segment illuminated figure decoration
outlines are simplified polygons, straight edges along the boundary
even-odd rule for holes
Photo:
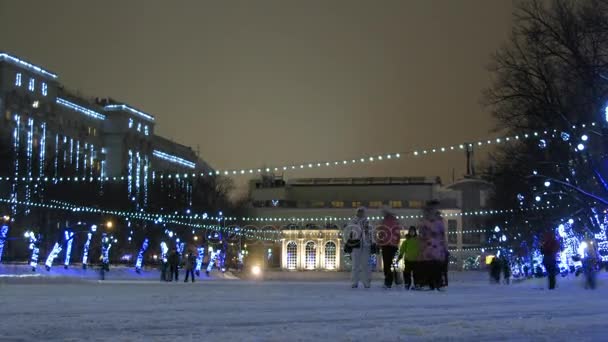
[[[0,228],[0,262],[2,257],[4,247],[6,243],[8,235],[9,227],[8,225],[2,225]]]
[[[32,271],[35,272],[37,268],[37,266],[39,255],[39,245],[41,240],[41,236],[39,233],[37,237],[34,232],[29,231],[25,233],[25,237],[30,239],[29,240],[29,248],[32,252],[30,259],[30,266],[32,267]]]
[[[71,256],[72,246],[74,238],[74,233],[75,232],[66,230],[65,232],[64,230],[64,235],[66,244],[66,248],[64,264],[64,268],[67,269],[69,265]]]
[[[162,264],[161,269],[161,281],[168,281],[169,279],[167,274],[168,266],[168,260],[167,258],[168,248],[167,244],[163,241],[160,245],[161,249],[161,260]]]
[[[62,251],[62,247],[60,242],[56,242],[53,248],[47,257],[45,264],[46,270],[50,271],[51,268],[54,260],[60,253]]]
[[[209,251],[210,255],[209,262],[206,270],[206,274],[208,277],[210,273],[214,266],[214,265],[216,262],[220,252],[219,249],[215,251],[214,251],[212,247],[209,247]]]
[[[136,266],[135,266],[137,274],[138,273],[140,273],[143,265],[144,254],[148,247],[149,243],[149,242],[148,238],[145,238],[141,248],[138,254],[138,256],[136,262]]]
[[[85,243],[83,251],[82,265],[83,269],[86,269],[87,267],[89,250],[92,237],[93,233],[92,232],[88,232],[90,233],[87,233],[87,240]]]
[[[109,255],[110,249],[112,245],[112,240],[110,236],[109,238],[105,232],[102,236],[101,251],[101,261],[102,263],[100,272],[101,274],[101,280],[105,280],[105,272],[109,272]]]
[[[201,270],[204,257],[205,249],[204,247],[198,247],[197,249],[197,253],[196,266],[195,271],[197,276],[200,276],[200,270]]]

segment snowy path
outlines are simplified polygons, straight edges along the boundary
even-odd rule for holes
[[[339,341],[452,340],[531,340],[536,341],[605,340],[608,333],[608,289],[601,285],[597,291],[585,291],[580,285],[580,279],[560,280],[560,288],[553,292],[538,289],[542,282],[535,280],[512,286],[491,286],[477,277],[456,276],[461,281],[454,281],[446,293],[408,292],[401,289],[384,290],[376,286],[371,289],[350,289],[345,282],[281,282],[210,281],[193,284],[173,283],[159,283],[150,281],[95,283],[91,282],[56,284],[0,284],[0,340],[49,341],[84,340],[143,341],[157,340],[254,341],[335,340]]]

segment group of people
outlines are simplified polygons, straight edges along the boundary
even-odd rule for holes
[[[167,258],[167,262],[163,262],[161,267],[161,281],[165,281],[169,282],[174,281],[179,281],[179,269],[180,265],[181,257],[176,248],[173,248],[169,254]],[[186,272],[186,274],[184,282],[188,282],[189,276],[193,283],[195,280],[194,274],[196,266],[197,257],[195,253],[190,250],[183,261],[183,265]]]
[[[510,284],[511,274],[511,265],[507,257],[501,256],[494,257],[490,263],[490,278],[493,283],[499,284],[501,279],[501,273],[502,275],[504,284]]]
[[[394,213],[388,207],[382,210],[384,218],[379,226],[372,228],[365,214],[365,208],[359,208],[355,217],[346,228],[345,235],[345,252],[350,253],[352,262],[351,284],[353,288],[357,288],[361,282],[365,288],[371,287],[371,273],[369,265],[370,255],[380,252],[382,256],[384,275],[384,287],[388,289],[397,284],[394,272],[399,261],[404,260],[403,281],[405,289],[422,289],[427,287],[431,290],[439,290],[448,285],[447,272],[449,254],[447,248],[444,223],[438,208],[439,202],[430,200],[425,207],[422,220],[417,228],[413,226],[409,228],[406,238],[400,246],[401,234],[401,226]]]

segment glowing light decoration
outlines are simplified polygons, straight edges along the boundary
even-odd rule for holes
[[[13,134],[14,162],[14,181],[12,185],[11,200],[16,201],[18,200],[18,178],[19,174],[20,144],[20,125],[21,121],[19,115],[14,115],[15,125]],[[14,203],[11,207],[11,211],[14,217],[17,213],[17,207]]]
[[[122,105],[109,105],[104,107],[104,110],[109,111],[126,111],[136,115],[147,120],[151,122],[155,121],[154,117],[148,114],[135,109],[124,104],[120,104]]]
[[[80,143],[78,140],[76,143],[76,158],[75,156],[76,165],[75,170],[76,168],[76,172],[78,172],[80,163]]]
[[[17,73],[15,79],[15,86],[20,87],[22,86],[22,75],[21,73]]]
[[[585,142],[588,141],[588,136],[585,134],[581,136],[581,140]]]
[[[34,92],[35,90],[35,80],[34,78],[30,78],[28,84],[28,89],[30,92]]]
[[[84,245],[83,252],[82,265],[83,269],[86,269],[87,268],[88,260],[88,256],[90,247],[91,239],[92,241],[93,232],[89,232],[88,234],[87,232],[87,240]]]
[[[28,120],[27,144],[26,147],[26,165],[27,171],[26,169],[28,179],[32,179],[32,173],[33,151],[33,145],[34,125],[34,121],[31,117]],[[29,184],[26,184],[26,201],[30,201],[31,197],[31,188]],[[27,216],[31,212],[27,208],[25,212]]]
[[[105,265],[109,265],[109,255],[112,244],[112,239],[109,237],[104,233],[102,237],[102,242],[101,259],[103,264]]]
[[[144,192],[144,196],[143,207],[146,208],[148,204],[148,186],[149,176],[148,178],[149,170],[149,159],[147,155],[145,155],[144,158],[144,164],[143,168],[144,178],[143,182]]]
[[[163,263],[166,263],[167,261],[168,247],[167,245],[164,241],[160,243],[161,253],[161,259]]]
[[[154,150],[153,152],[153,156],[154,156],[161,159],[193,169],[197,166],[195,163],[179,157],[172,155],[166,153],[158,150]]]
[[[40,140],[39,164],[39,177],[44,177],[45,172],[46,156],[46,123],[42,123],[41,125],[42,133]]]
[[[566,133],[567,132],[562,132],[560,135],[560,136],[563,141],[569,141],[570,139],[570,134]]]
[[[584,144],[580,143],[577,145],[577,150],[582,151],[586,148],[585,147]]]
[[[141,132],[142,128],[142,126],[141,122],[137,124],[137,132]]]
[[[145,136],[149,136],[149,127],[150,126],[146,125],[144,127],[144,132]]]
[[[128,154],[128,182],[128,186],[127,184],[128,191],[128,195],[130,200],[132,199],[133,189],[132,185],[133,181],[133,151],[129,149]]]
[[[209,248],[210,255],[210,259],[206,270],[207,276],[213,269],[213,268],[217,261],[218,263],[218,259],[220,252],[220,250],[219,249],[214,251],[212,248]]]
[[[140,273],[143,265],[144,255],[144,254],[148,247],[149,243],[149,242],[148,238],[145,238],[139,251],[135,266],[137,274],[138,273]]]
[[[3,252],[8,236],[9,226],[7,225],[2,225],[0,228],[0,262],[2,259]]]
[[[64,235],[66,246],[64,263],[64,267],[67,269],[70,263],[72,248],[73,243],[74,239],[74,232],[72,231],[66,230],[65,232],[64,230]]]
[[[36,236],[35,232],[31,232],[27,231],[25,237],[30,239],[29,240],[29,248],[32,252],[30,259],[30,267],[32,267],[32,271],[36,270],[39,257],[39,251],[40,235]]]
[[[0,60],[5,61],[39,74],[43,76],[55,79],[57,78],[57,75],[52,73],[37,66],[15,57],[7,54],[8,53],[0,53]]]
[[[47,96],[48,94],[48,86],[46,82],[43,82],[42,84],[42,88],[41,92],[43,96]]]
[[[204,247],[198,247],[197,249],[197,253],[196,266],[195,270],[199,275],[201,270],[204,257],[205,249]]]
[[[95,111],[79,105],[71,102],[65,99],[57,97],[59,98],[56,99],[56,103],[72,110],[78,112],[87,116],[94,119],[101,120],[105,120],[106,116]]]
[[[131,118],[129,118],[128,123],[128,128],[130,129],[132,128],[134,124],[134,120]]]
[[[183,242],[180,243],[179,239],[177,239],[177,252],[181,255],[183,255],[183,253],[185,249],[185,243]]]
[[[55,141],[55,146],[54,165],[54,177],[57,178],[58,176],[58,165],[59,147],[59,136],[60,135],[56,134]],[[43,176],[42,174],[41,177]]]
[[[47,271],[49,271],[50,270],[55,259],[59,255],[62,250],[62,246],[60,242],[56,242],[53,248],[47,257],[45,264]]]
[[[540,139],[538,144],[539,148],[544,149],[547,147],[547,143],[546,140],[542,139]]]
[[[73,164],[73,157],[74,145],[74,141],[71,137],[70,140],[69,156],[69,160],[70,164]]]

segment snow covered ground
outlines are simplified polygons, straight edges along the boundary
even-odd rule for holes
[[[500,340],[563,341],[608,340],[608,283],[602,278],[596,291],[583,290],[580,278],[560,279],[557,291],[541,290],[545,280],[532,280],[509,286],[490,286],[484,273],[455,273],[447,292],[407,292],[402,289],[383,290],[378,280],[371,289],[351,289],[347,281],[337,279],[312,281],[287,280],[253,282],[236,280],[214,279],[193,284],[157,282],[155,277],[130,280],[122,277],[102,283],[88,278],[68,278],[41,276],[7,282],[0,279],[0,341],[46,341],[102,340],[123,341],[193,341],[345,341],[446,340],[489,341]]]

